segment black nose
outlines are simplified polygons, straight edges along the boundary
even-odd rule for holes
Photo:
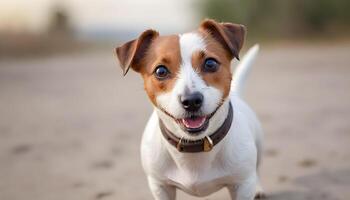
[[[193,92],[195,93],[187,94],[180,96],[180,100],[182,105],[185,110],[190,111],[195,111],[199,110],[202,105],[203,101],[203,96],[202,94],[198,92]]]

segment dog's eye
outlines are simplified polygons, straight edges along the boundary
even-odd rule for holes
[[[160,66],[157,66],[154,72],[155,76],[159,79],[161,80],[166,78],[168,77],[170,72],[169,71],[166,67],[167,66],[162,65],[158,65]]]
[[[219,66],[218,60],[217,62],[214,58],[207,58],[204,63],[204,67],[203,68],[205,72],[216,72],[218,70]]]

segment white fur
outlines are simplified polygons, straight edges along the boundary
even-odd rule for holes
[[[222,124],[227,115],[230,100],[233,106],[234,118],[231,127],[226,137],[209,152],[193,153],[179,153],[176,148],[169,144],[162,135],[159,128],[158,119],[159,118],[166,122],[166,126],[176,134],[184,134],[173,131],[177,131],[175,123],[170,123],[172,119],[160,111],[156,109],[151,116],[148,122],[143,135],[141,147],[141,153],[142,163],[147,176],[152,193],[157,200],[175,200],[176,187],[177,188],[196,196],[206,196],[224,187],[228,188],[230,194],[232,199],[241,200],[251,200],[254,198],[256,186],[258,182],[257,171],[257,164],[261,151],[261,144],[262,130],[259,122],[255,114],[233,89],[232,89],[228,99],[211,119],[210,123],[217,128]],[[174,89],[171,93],[157,99],[158,103],[161,103],[168,111],[174,109],[174,114],[179,107],[174,99],[175,92],[180,92],[183,87],[189,86],[196,90],[201,90],[203,86],[200,77],[196,77],[196,72],[188,72],[189,68],[188,60],[184,59],[182,67],[184,71],[180,72],[179,78]],[[182,57],[185,58],[197,49],[203,48],[197,36],[189,35],[182,39],[185,44],[181,46]],[[211,89],[209,93],[205,98],[218,95],[214,89]],[[194,85],[191,85],[191,80],[195,80]],[[211,133],[215,129],[211,127]]]

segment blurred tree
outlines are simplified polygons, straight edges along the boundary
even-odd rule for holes
[[[348,32],[350,29],[350,0],[278,0],[203,0],[201,3],[202,13],[203,17],[213,18],[220,21],[230,21],[244,24],[248,27],[248,31],[253,35],[258,34],[261,36],[269,36],[273,37],[278,36],[285,36],[298,37],[310,34],[319,34],[340,33],[344,31]]]
[[[58,6],[57,4],[52,10],[51,18],[49,24],[49,33],[58,36],[66,36],[64,37],[71,36],[72,34],[72,30],[70,24],[68,11],[62,6]]]

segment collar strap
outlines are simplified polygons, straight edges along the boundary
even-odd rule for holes
[[[200,152],[208,152],[226,136],[231,126],[233,119],[233,109],[230,101],[229,105],[229,109],[228,114],[224,122],[214,133],[209,136],[204,137],[203,139],[197,140],[191,141],[193,140],[186,140],[182,138],[179,138],[176,136],[166,128],[163,122],[159,119],[160,130],[167,141],[172,145],[177,148],[179,152],[193,153]]]

